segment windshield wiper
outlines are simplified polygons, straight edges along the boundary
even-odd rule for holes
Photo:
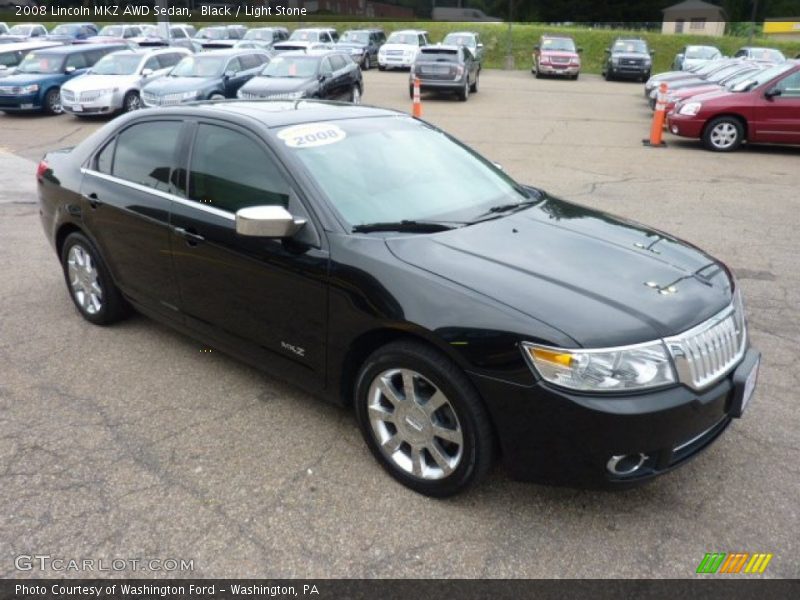
[[[437,222],[425,221],[403,220],[395,222],[381,222],[361,224],[357,225],[352,228],[352,233],[364,233],[386,231],[391,231],[415,233],[434,233],[454,229],[453,225]]]

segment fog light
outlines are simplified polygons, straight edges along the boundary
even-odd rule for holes
[[[674,134],[678,134],[679,129],[677,125],[672,125],[671,130],[672,133]]]
[[[610,458],[607,464],[607,468],[610,473],[619,476],[628,476],[637,472],[644,464],[649,457],[642,453],[637,454],[621,455],[615,455]]]

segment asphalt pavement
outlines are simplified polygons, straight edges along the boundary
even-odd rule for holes
[[[764,353],[758,390],[746,414],[712,448],[686,466],[642,488],[624,492],[597,492],[513,482],[499,468],[477,490],[449,500],[430,500],[395,484],[370,457],[349,411],[326,404],[140,316],[106,329],[82,321],[70,302],[58,262],[39,225],[33,180],[36,162],[46,149],[75,144],[104,121],[57,117],[0,116],[0,576],[74,577],[93,573],[16,568],[19,555],[128,561],[117,575],[239,577],[692,577],[705,552],[773,552],[765,577],[800,576],[800,497],[799,436],[800,276],[797,233],[800,228],[800,148],[760,147],[726,155],[704,151],[697,142],[667,136],[668,148],[643,148],[650,116],[639,85],[584,76],[578,81],[536,80],[525,72],[485,71],[479,93],[466,102],[425,96],[423,116],[470,144],[519,179],[560,195],[668,231],[704,248],[731,266],[744,289],[753,343]],[[365,102],[409,111],[407,74],[367,72]],[[192,560],[193,570],[132,571],[130,559]]]

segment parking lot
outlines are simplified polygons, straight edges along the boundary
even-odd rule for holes
[[[578,81],[536,80],[527,72],[483,71],[480,89],[467,103],[424,95],[424,116],[500,164],[518,180],[675,234],[721,258],[736,272],[745,292],[752,342],[764,353],[758,391],[746,414],[716,444],[690,464],[640,489],[613,493],[514,483],[498,467],[484,484],[465,495],[442,501],[419,496],[395,483],[371,457],[348,410],[327,405],[140,316],[111,328],[97,328],[80,319],[71,303],[57,262],[40,228],[32,185],[35,163],[46,150],[75,144],[104,122],[70,117],[0,116],[0,491],[0,576],[75,576],[74,572],[16,572],[13,557],[24,553],[67,558],[166,558],[194,560],[194,576],[211,577],[692,577],[705,552],[773,552],[765,577],[799,577],[800,415],[796,408],[800,371],[793,362],[800,353],[800,271],[797,257],[800,204],[800,148],[757,147],[726,155],[704,151],[698,142],[667,136],[668,148],[643,148],[651,115],[638,84],[606,81],[586,74]],[[364,102],[410,111],[406,72],[366,72]]]

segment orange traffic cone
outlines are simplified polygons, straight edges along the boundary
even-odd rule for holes
[[[649,139],[642,140],[644,145],[652,147],[665,147],[666,143],[662,139],[665,117],[666,99],[668,87],[666,82],[662,82],[659,87],[656,106],[652,121]]]
[[[414,77],[413,92],[412,115],[416,118],[421,118],[422,116],[421,92],[420,87],[420,79],[416,76]]]

